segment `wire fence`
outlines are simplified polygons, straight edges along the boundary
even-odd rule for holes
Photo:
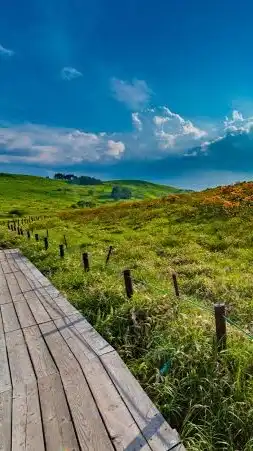
[[[233,320],[225,315],[225,304],[215,304],[213,308],[204,304],[189,298],[180,294],[176,272],[172,272],[172,281],[174,288],[176,297],[184,302],[189,303],[195,307],[212,315],[215,316],[217,341],[221,350],[226,347],[226,323],[233,327],[251,341],[253,340],[253,335],[249,332],[245,331],[240,325],[238,321]],[[24,236],[24,232],[20,224],[28,224],[41,219],[39,216],[34,217],[30,217],[19,220],[7,221],[8,230],[16,232],[19,235]],[[59,254],[62,259],[65,255],[65,249],[70,255],[77,251],[81,252],[83,248],[82,244],[69,246],[66,235],[63,235],[63,239],[61,244],[59,244]],[[130,298],[134,295],[134,282],[138,285],[139,281],[136,282],[132,276],[129,268],[120,273],[124,275],[125,288],[127,297]],[[82,255],[83,268],[86,272],[90,270],[89,255],[86,251]],[[170,294],[167,289],[161,289],[155,285],[148,283],[147,288],[153,287],[152,288],[161,295],[166,296]],[[110,246],[105,259],[105,266],[109,265],[109,261],[113,254],[113,246]],[[45,250],[48,250],[49,244],[49,234],[47,229],[46,233],[46,237],[43,238],[44,242]],[[28,239],[31,239],[31,235],[29,230],[27,230],[26,235]],[[34,235],[36,241],[40,240],[39,236],[36,232]]]

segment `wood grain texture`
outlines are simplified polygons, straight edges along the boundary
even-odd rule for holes
[[[32,291],[24,293],[25,299],[26,299],[28,304],[37,323],[38,324],[45,322],[52,320],[51,319],[41,302],[34,291]]]
[[[16,276],[17,281],[22,293],[30,290],[33,289],[33,288],[29,282],[28,281],[24,274],[20,271],[16,271],[15,274],[15,278]]]
[[[77,361],[68,347],[65,341],[57,329],[54,323],[49,323],[41,324],[40,328],[59,370],[68,402],[75,425],[81,449],[87,450],[102,451],[113,450],[113,448],[88,386],[80,367]]]
[[[57,319],[65,316],[64,312],[59,307],[54,300],[47,292],[44,288],[39,289],[35,290],[36,294],[40,300],[44,307],[48,313],[51,319]]]
[[[0,451],[11,451],[11,427],[12,421],[11,417],[12,403],[12,390],[10,389],[2,393],[0,393]]]
[[[14,273],[8,273],[10,274],[5,274],[5,277],[12,297],[14,294],[14,296],[21,293],[21,290],[15,277]]]
[[[124,400],[128,408],[153,451],[166,451],[178,443],[177,435],[168,424],[149,398],[140,385],[130,372],[122,360],[116,352],[112,352],[101,356],[102,361],[115,386]]]
[[[47,347],[43,337],[42,336],[39,328],[35,325],[24,329],[24,333],[25,339],[33,364],[37,379],[53,374],[58,372],[58,371],[52,358]]]
[[[35,382],[24,385],[20,391],[15,393],[13,398],[12,415],[12,451],[45,451],[44,441],[42,427],[38,394],[37,383]]]
[[[22,301],[18,302],[15,302],[15,307],[18,318],[22,328],[25,328],[36,324],[36,322],[31,311],[27,302],[24,300]]]
[[[13,387],[13,393],[18,392],[23,390],[23,386],[30,383],[36,382],[36,380],[30,359],[25,341],[21,330],[17,330],[6,334],[6,342],[8,355],[11,374],[12,383]]]
[[[86,342],[95,353],[99,356],[114,351],[114,349],[90,324],[79,312],[72,316],[71,317],[71,321],[73,321],[76,329],[82,335]]]
[[[12,300],[9,288],[7,282],[3,273],[1,269],[0,274],[0,304],[3,304],[12,302]]]
[[[79,448],[65,397],[65,394],[59,374],[52,374],[52,375],[39,379],[38,383],[39,389],[44,430],[46,446],[46,451],[67,450],[75,451],[80,449]]]
[[[91,350],[81,335],[79,335],[74,326],[65,327],[67,318],[54,321],[81,366],[102,416],[112,441],[116,450],[121,451],[126,449],[129,451],[139,450],[148,451],[150,448],[140,431],[126,406],[108,375],[99,359]]]
[[[64,316],[66,316],[78,313],[78,312],[73,305],[71,305],[67,299],[54,287],[50,284],[49,286],[45,287],[46,292],[50,295],[60,309],[64,314]]]
[[[5,339],[4,335],[0,336],[0,393],[2,393],[12,388],[8,361],[7,354]]]
[[[2,318],[3,322],[4,330],[5,333],[20,329],[20,326],[13,303],[9,303],[7,304],[3,304],[1,307]]]

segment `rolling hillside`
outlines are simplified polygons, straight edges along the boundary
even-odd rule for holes
[[[164,196],[170,193],[181,191],[170,186],[166,186],[140,181],[115,181],[106,182],[101,185],[83,186],[69,184],[65,181],[54,180],[40,177],[22,175],[4,174],[0,174],[0,216],[5,217],[10,211],[17,210],[24,214],[49,213],[52,211],[76,207],[85,206],[85,203],[95,206],[102,204],[115,202],[110,196],[113,186],[118,185],[131,189],[132,195],[132,199],[138,200],[145,199],[151,199]]]

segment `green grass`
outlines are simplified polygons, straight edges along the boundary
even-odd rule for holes
[[[18,246],[71,301],[118,351],[138,380],[172,426],[177,429],[187,449],[191,451],[253,451],[253,342],[233,326],[228,325],[227,349],[218,355],[215,344],[215,331],[213,304],[217,302],[225,302],[228,316],[239,324],[244,330],[253,336],[253,220],[251,206],[243,202],[234,208],[226,208],[217,203],[206,203],[206,198],[217,192],[211,192],[173,195],[165,199],[100,206],[95,209],[74,210],[68,209],[31,225],[42,237],[48,228],[50,249],[46,252],[43,248],[43,243],[17,236],[4,227],[0,227],[0,241],[3,246]],[[129,301],[125,296],[122,273],[125,268],[131,268],[134,284],[134,295]],[[84,273],[81,264],[81,254],[84,250],[89,252],[91,269],[90,273]],[[177,271],[181,297],[176,299],[171,281],[171,270]],[[63,235],[67,236],[68,246],[65,259],[61,260],[58,254],[58,246],[63,240]],[[110,264],[105,268],[105,259],[110,244],[114,247]],[[165,374],[161,374],[160,368],[166,368]]]
[[[53,180],[40,177],[22,175],[6,174],[0,174],[0,216],[5,217],[12,209],[18,209],[24,214],[36,214],[39,212],[50,213],[54,211],[68,208],[80,201],[92,202],[96,205],[108,203],[115,203],[110,196],[114,182],[106,182],[101,185],[80,186],[69,184],[65,181]],[[138,181],[118,181],[114,184],[120,184],[123,186],[128,186],[132,191],[133,199],[150,199],[165,196],[172,192],[180,192],[175,188]]]

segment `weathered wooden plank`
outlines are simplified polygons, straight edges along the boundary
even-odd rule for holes
[[[8,361],[6,347],[5,339],[4,335],[1,335],[0,338],[0,393],[2,393],[12,388]]]
[[[8,287],[5,277],[1,269],[0,272],[0,305],[3,304],[7,303],[12,302],[12,300],[9,288]]]
[[[52,320],[51,319],[41,302],[34,291],[32,291],[24,293],[25,299],[26,299],[28,304],[37,323],[38,324],[45,322]]]
[[[33,288],[29,282],[26,277],[21,271],[17,271],[16,273],[15,271],[15,276],[17,280],[17,281],[22,293],[32,290]]]
[[[0,394],[0,451],[11,451],[11,426],[12,422],[11,418],[12,402],[12,390],[10,389],[6,391],[1,393]]]
[[[101,359],[107,371],[139,427],[150,446],[153,451],[166,451],[178,443],[177,433],[171,428],[143,390],[140,385],[130,372],[116,351],[101,356]],[[179,447],[175,447],[174,450],[179,451]]]
[[[114,351],[114,349],[90,324],[79,312],[74,315],[71,315],[71,321],[74,322],[75,327],[80,334],[82,335],[86,342],[90,347],[98,356]]]
[[[80,367],[77,361],[68,347],[65,341],[57,329],[54,322],[41,324],[40,328],[60,372],[62,381],[74,423],[81,449],[99,451],[114,450],[111,443],[88,386]]]
[[[43,287],[50,285],[50,281],[33,265],[31,261],[29,261],[26,257],[22,256],[22,260],[26,265],[33,275],[40,283]]]
[[[13,303],[7,303],[9,304],[4,304],[1,306],[1,310],[3,322],[4,330],[5,333],[20,329],[20,326]]]
[[[54,287],[50,284],[49,286],[45,287],[46,292],[53,298],[55,302],[64,314],[65,316],[69,316],[70,315],[75,314],[78,312],[72,304],[70,304],[68,300]]]
[[[15,277],[14,273],[8,273],[10,274],[5,274],[6,279],[10,292],[13,297],[14,294],[14,296],[21,293],[21,291],[17,281]]]
[[[58,372],[54,362],[49,352],[45,342],[37,325],[26,328],[23,330],[25,338],[33,364],[37,378],[41,378]]]
[[[25,276],[32,288],[37,288],[41,287],[41,285],[37,279],[34,276],[27,266],[23,261],[21,257],[22,256],[17,256],[14,260],[14,254],[11,255],[12,260],[18,268]]]
[[[27,450],[45,451],[44,441],[42,427],[38,394],[37,383],[33,382],[23,386],[23,391],[16,392],[13,398],[12,415],[12,451],[29,451]]]
[[[64,391],[59,374],[53,374],[49,376],[41,378],[38,382],[41,406],[45,439],[47,451],[66,450],[71,450],[75,451],[79,449],[74,429],[65,397]]]
[[[17,331],[10,332],[5,335],[10,368],[13,388],[13,392],[19,391],[19,386],[35,382],[36,380],[30,359],[25,341],[21,330],[15,330]]]
[[[28,304],[25,299],[24,301],[16,302],[15,303],[16,312],[20,323],[22,328],[24,328],[35,325],[37,323],[36,322],[30,309]]]
[[[36,294],[47,311],[51,319],[57,319],[65,316],[65,314],[64,313],[56,303],[52,297],[48,294],[44,288],[40,288],[42,289],[35,290]]]
[[[66,325],[72,321],[67,318],[54,321],[65,340],[81,366],[97,404],[110,436],[116,450],[140,450],[147,451],[151,449],[147,443],[126,406],[99,359],[87,344],[83,338],[76,330],[74,326]]]
[[[22,451],[33,450],[44,451],[44,443],[40,413],[37,385],[35,376],[21,329],[6,334],[6,340],[13,387],[12,425],[12,451]]]
[[[4,274],[5,274],[13,272],[7,260],[2,260],[1,262],[1,266]]]

